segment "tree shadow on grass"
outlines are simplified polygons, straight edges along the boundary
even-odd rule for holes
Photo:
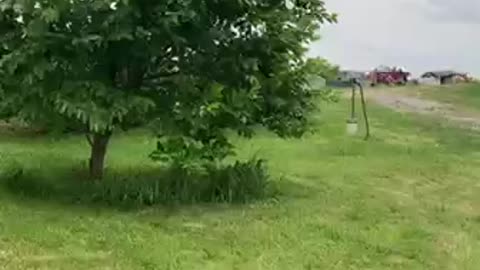
[[[52,168],[48,171],[42,170],[23,169],[19,167],[11,167],[1,173],[0,186],[5,192],[20,200],[35,201],[80,207],[113,209],[124,211],[139,210],[150,207],[159,206],[169,209],[178,209],[179,207],[204,206],[239,205],[262,201],[277,201],[285,196],[302,197],[309,196],[312,191],[300,185],[287,180],[273,181],[259,160],[218,168],[211,168],[201,172],[191,173],[175,168],[153,168],[138,170],[118,170],[110,171],[104,180],[99,182],[85,181],[85,169],[80,167],[72,168],[62,167]]]

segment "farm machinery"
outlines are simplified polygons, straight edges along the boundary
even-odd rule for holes
[[[392,86],[395,85],[405,85],[408,81],[410,73],[401,68],[393,67],[387,67],[383,66],[375,69],[368,74],[368,78],[371,86],[375,86],[381,84]]]

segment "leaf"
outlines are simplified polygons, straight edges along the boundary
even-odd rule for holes
[[[33,37],[43,36],[47,31],[48,29],[48,24],[43,20],[39,18],[38,18],[31,20],[28,24],[26,31],[27,35]]]
[[[50,7],[42,10],[42,14],[41,16],[47,23],[51,23],[56,22],[59,20],[59,14],[57,10],[51,7]]]

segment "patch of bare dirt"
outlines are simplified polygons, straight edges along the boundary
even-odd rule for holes
[[[474,114],[470,112],[461,111],[455,108],[451,105],[421,98],[402,95],[401,92],[373,91],[367,96],[372,100],[379,104],[392,109],[396,111],[423,114],[441,117],[451,122],[458,124],[463,127],[480,131],[480,114]]]

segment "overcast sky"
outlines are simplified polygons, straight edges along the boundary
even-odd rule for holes
[[[324,57],[346,69],[368,70],[381,64],[403,66],[415,74],[430,70],[447,69],[452,69],[480,76],[480,0],[326,0],[329,9],[339,14],[339,23],[335,25],[324,26],[320,32],[322,39],[311,47],[311,55]]]

